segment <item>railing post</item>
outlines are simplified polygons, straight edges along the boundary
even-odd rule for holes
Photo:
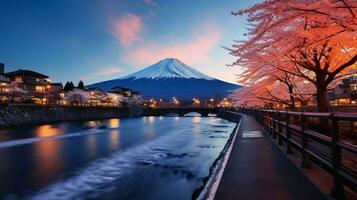
[[[272,134],[273,136],[273,120],[274,120],[273,116],[273,112],[271,111],[270,110],[270,115],[269,124],[270,124],[269,128],[270,132],[269,130],[271,136]]]
[[[286,140],[287,148],[286,153],[288,154],[292,154],[291,144],[290,139],[291,135],[290,128],[290,116],[287,111],[285,115],[286,119]]]
[[[332,123],[331,130],[331,137],[332,141],[331,146],[332,149],[331,154],[333,170],[333,187],[331,191],[331,196],[338,199],[345,199],[344,191],[343,187],[342,178],[339,173],[341,166],[341,151],[338,144],[339,138],[339,131],[338,120],[331,113],[330,118]]]
[[[277,123],[278,127],[278,145],[283,145],[282,138],[282,124],[281,124],[282,122],[281,117],[281,113],[279,112],[277,112],[277,119],[278,123],[277,121],[278,125]]]
[[[301,127],[302,145],[302,162],[301,167],[304,168],[309,168],[310,166],[310,159],[308,153],[306,151],[308,143],[308,140],[305,132],[306,130],[306,118],[303,112],[301,114]]]
[[[264,126],[267,131],[269,132],[268,127],[268,123],[267,112],[266,111],[262,111],[263,113]]]
[[[275,124],[276,117],[276,113],[274,112],[272,112],[272,129],[273,139],[274,139],[278,138],[276,136],[276,122]]]

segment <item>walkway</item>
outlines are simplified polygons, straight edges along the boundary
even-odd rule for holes
[[[326,199],[323,194],[319,191],[283,153],[278,148],[271,140],[268,135],[253,117],[244,114],[243,120],[222,178],[215,196],[215,200],[228,200],[233,199],[242,200],[253,199],[261,200],[265,199],[274,200],[287,200],[291,199],[302,200],[313,200]],[[259,131],[263,132],[262,136]]]

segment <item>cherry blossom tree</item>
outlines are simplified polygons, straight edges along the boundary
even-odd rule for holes
[[[319,112],[324,112],[328,111],[328,104],[326,99],[327,89],[336,80],[349,74],[353,69],[357,68],[356,61],[357,63],[357,1],[351,0],[268,0],[247,9],[238,11],[235,15],[248,15],[249,28],[247,33],[248,39],[243,41],[238,41],[229,49],[230,53],[238,58],[232,65],[243,66],[245,71],[241,76],[241,81],[249,87],[256,85],[255,88],[263,87],[266,82],[261,80],[265,80],[282,79],[281,72],[293,77],[297,77],[298,82],[307,81],[315,86],[310,92],[315,92]],[[271,85],[276,82],[270,81]],[[259,90],[261,93],[265,90]]]
[[[88,102],[90,101],[90,92],[86,91],[87,90],[78,89],[74,89],[71,91],[67,91],[65,99],[71,104],[78,104],[82,106]]]

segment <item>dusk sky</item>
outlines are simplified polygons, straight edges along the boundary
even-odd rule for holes
[[[243,39],[243,34],[247,23],[244,18],[231,15],[231,11],[236,11],[256,3],[258,1],[230,0],[221,1],[215,0],[190,0],[186,1],[178,0],[139,0],[135,1],[113,0],[60,0],[1,0],[0,5],[0,45],[0,62],[5,64],[6,71],[21,69],[31,69],[50,76],[53,82],[63,82],[70,80],[77,82],[82,79],[86,84],[116,78],[139,70],[167,57],[175,57],[187,64],[212,77],[231,82],[236,82],[235,74],[239,72],[239,68],[229,68],[225,65],[231,63],[235,59],[220,46],[230,46],[234,40]]]

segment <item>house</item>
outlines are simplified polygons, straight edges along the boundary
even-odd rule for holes
[[[51,83],[48,76],[34,71],[28,70],[24,70],[20,69],[20,70],[10,72],[3,74],[8,78],[14,88],[15,86],[17,91],[21,90],[25,94],[20,97],[12,98],[11,101],[20,102],[31,102],[39,104],[59,104],[61,100],[61,95],[63,88],[62,83]],[[14,97],[14,93],[10,91],[12,97]],[[8,90],[15,90],[11,88]]]
[[[135,91],[131,89],[119,86],[116,86],[111,89],[113,90],[109,92],[122,95],[125,97],[130,97],[135,95],[139,95],[140,93],[137,91]]]
[[[49,83],[51,84],[47,85],[47,100],[48,104],[61,104],[61,102],[64,98],[63,87],[62,83]]]
[[[342,83],[338,85],[334,88],[333,89],[329,89],[327,94],[327,98],[331,105],[339,105],[356,104],[357,98],[357,75],[353,75],[351,76],[346,78],[342,80]]]
[[[4,64],[2,63],[0,63],[0,102],[4,102],[9,100],[8,93],[8,89],[7,87],[10,82],[10,78],[8,78],[8,77],[4,75]]]
[[[49,88],[50,83],[48,80],[49,77],[47,76],[34,71],[28,70],[21,70],[21,69],[16,71],[5,73],[5,76],[9,77],[12,83],[16,84],[17,86],[27,92],[27,97],[36,103],[41,104],[47,104],[47,91]]]
[[[88,90],[90,93],[90,105],[100,106],[104,106],[108,103],[106,101],[107,95],[107,93],[103,90],[99,88],[89,88]]]

